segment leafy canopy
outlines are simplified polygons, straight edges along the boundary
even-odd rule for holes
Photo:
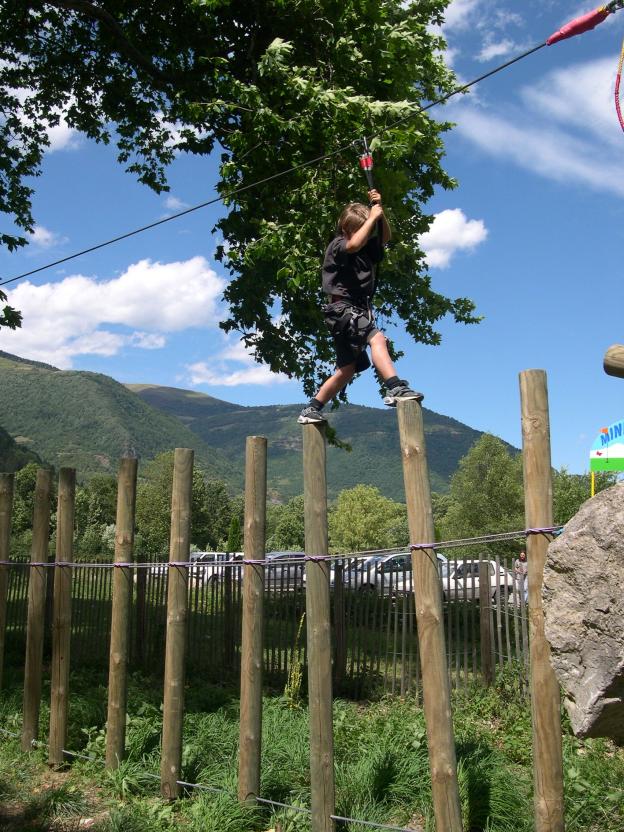
[[[378,181],[395,235],[375,302],[382,318],[395,314],[403,327],[416,341],[435,345],[441,339],[435,324],[447,314],[464,323],[475,322],[473,303],[465,298],[451,299],[433,290],[417,240],[432,222],[422,207],[437,187],[452,188],[455,182],[442,169],[442,134],[450,127],[418,112],[419,106],[451,90],[453,79],[439,54],[443,43],[430,26],[441,22],[449,0],[261,0],[251,3],[241,0],[107,0],[104,6],[81,0],[0,0],[0,109],[0,210],[12,217],[16,230],[1,234],[0,242],[12,249],[26,243],[21,231],[33,230],[31,178],[39,174],[50,128],[64,118],[70,126],[99,142],[117,141],[119,162],[154,191],[167,190],[166,169],[177,151],[201,154],[220,152],[219,192],[228,211],[216,227],[224,239],[217,255],[232,276],[224,294],[228,309],[221,327],[238,333],[256,356],[274,369],[302,379],[309,393],[328,370],[332,353],[319,305],[319,263],[342,205],[366,196],[352,141],[371,136],[378,166]],[[331,158],[252,188],[252,184],[346,147]],[[19,325],[15,310],[7,309],[0,325]]]

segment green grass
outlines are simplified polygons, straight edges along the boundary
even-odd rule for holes
[[[117,771],[105,772],[101,763],[78,759],[54,786],[40,790],[47,773],[44,749],[22,756],[16,739],[0,740],[0,804],[19,804],[33,831],[54,830],[54,818],[95,817],[95,832],[264,832],[279,825],[283,832],[307,832],[310,818],[304,813],[260,807],[241,807],[235,799],[238,744],[238,700],[227,690],[191,680],[186,692],[182,778],[223,792],[189,790],[181,800],[169,805],[159,799],[159,762],[161,722],[161,683],[135,674],[130,684],[126,759]],[[424,714],[412,700],[386,697],[374,703],[334,701],[334,736],[336,767],[336,814],[413,828],[434,831]],[[532,825],[532,776],[530,707],[519,695],[513,675],[501,675],[494,689],[473,688],[453,694],[454,718],[462,812],[466,832],[530,832]],[[624,751],[605,740],[576,740],[564,718],[564,764],[567,832],[621,832],[624,827]],[[262,797],[307,808],[310,804],[308,711],[305,706],[289,707],[283,698],[266,697],[263,710]],[[103,759],[105,747],[106,690],[96,673],[72,673],[69,748]],[[0,704],[1,726],[18,733],[21,716],[21,685],[18,677],[9,675]],[[364,832],[365,827],[352,823],[339,827],[339,832]],[[47,708],[43,708],[41,737],[47,729]]]

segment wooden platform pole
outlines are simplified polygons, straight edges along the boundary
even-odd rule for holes
[[[252,802],[260,793],[261,765],[263,635],[264,566],[257,564],[245,564],[243,579],[242,635],[241,654],[240,737],[238,797],[241,802]],[[247,437],[246,448],[244,541],[244,555],[246,560],[264,560],[265,551],[267,471],[267,438],[259,436]]]
[[[533,726],[533,752],[535,827],[536,832],[564,832],[562,740],[559,685],[550,663],[550,647],[545,637],[542,598],[543,571],[551,535],[546,533],[529,534],[527,541],[531,695]],[[540,370],[528,370],[520,374],[525,502],[525,520],[527,529],[552,528],[553,521],[549,413],[546,372]]]
[[[0,474],[0,689],[2,689],[4,670],[4,662],[8,593],[10,549],[10,541],[12,517],[14,482],[14,474]]]
[[[605,355],[603,363],[603,367],[606,374],[624,379],[624,345],[619,344],[615,344],[608,349]]]
[[[188,566],[170,566],[168,572],[167,619],[164,689],[161,771],[161,793],[164,798],[172,800],[178,797],[182,755],[182,739],[184,704],[185,660],[187,633],[188,597]],[[193,451],[189,449],[175,449],[174,461],[169,564],[187,563],[190,555],[190,540],[193,464]]]
[[[108,708],[105,766],[109,769],[116,769],[125,756],[125,737],[127,694],[127,670],[129,654],[130,622],[133,586],[133,569],[127,566],[116,566],[113,571],[113,580],[109,669]],[[118,474],[118,484],[114,563],[127,564],[133,560],[134,533],[138,460],[134,458],[122,458]]]
[[[71,566],[55,565],[55,572],[53,606],[52,639],[51,696],[49,738],[49,765],[60,766],[64,763],[63,749],[66,741],[69,692],[72,570]],[[76,473],[74,468],[60,468],[57,511],[56,546],[56,564],[71,564],[73,560],[73,539],[75,500],[75,487]]]
[[[39,719],[42,685],[42,668],[44,637],[47,572],[49,538],[50,522],[50,504],[52,484],[52,475],[50,470],[41,468],[37,472],[34,499],[31,563],[29,580],[25,668],[24,681],[23,720],[21,739],[21,747],[24,752],[32,751],[34,742],[38,736]]]
[[[311,812],[311,832],[332,832],[334,828],[335,798],[333,732],[329,565],[327,561],[306,561],[306,601],[308,681],[310,732]],[[325,425],[311,424],[303,427],[304,502],[305,550],[308,556],[326,556],[328,551]]]
[[[434,812],[437,832],[461,832],[462,826],[455,747],[451,712],[449,676],[447,670],[440,581],[435,550],[431,548],[413,551],[412,566],[417,625],[422,673],[424,711],[427,729]],[[433,542],[435,533],[433,519],[421,404],[415,401],[398,402],[398,418],[410,536],[414,543]]]

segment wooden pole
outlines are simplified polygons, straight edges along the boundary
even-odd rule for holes
[[[14,483],[14,474],[0,474],[0,689],[2,688],[3,680],[7,611],[8,593],[10,546]]]
[[[30,575],[29,580],[25,669],[24,687],[23,718],[21,745],[23,752],[31,751],[38,736],[39,719],[42,685],[42,669],[45,617],[47,570],[48,554],[50,519],[50,504],[52,484],[51,470],[46,469],[38,469],[34,496],[33,529]]]
[[[72,572],[71,566],[60,566],[61,563],[69,564],[73,562],[73,541],[76,471],[70,468],[60,468],[57,511],[56,546],[56,560],[53,603],[52,644],[51,695],[49,737],[49,765],[60,766],[64,763],[63,750],[66,741],[68,708],[71,628],[71,606]]]
[[[481,668],[483,683],[487,686],[492,686],[494,679],[494,667],[492,659],[492,632],[490,611],[492,602],[489,575],[489,561],[480,556],[479,565],[479,597],[480,631]]]
[[[116,769],[124,757],[127,695],[127,670],[129,654],[130,620],[133,585],[133,569],[127,566],[115,566],[113,572],[110,655],[109,662],[109,687],[105,766],[109,769]],[[135,458],[122,458],[118,474],[118,484],[114,564],[126,564],[132,561],[133,556],[137,471],[139,461]]]
[[[257,564],[245,564],[243,580],[242,636],[241,653],[240,738],[238,797],[241,802],[252,802],[260,794],[261,762],[263,637],[264,566]],[[246,448],[244,546],[245,560],[264,560],[265,548],[267,469],[267,438],[259,436],[247,437]]]
[[[177,448],[175,452],[173,478],[167,608],[167,623],[165,665],[161,769],[161,795],[171,801],[179,796],[179,781],[181,772],[184,699],[185,663],[188,605],[188,567],[170,565],[188,562],[190,550],[191,509],[193,469],[193,450]]]
[[[331,643],[329,565],[327,561],[306,561],[306,601],[308,680],[310,735],[311,809],[311,832],[332,832],[334,828],[332,817],[335,810],[332,692]],[[304,504],[305,550],[308,556],[327,556],[328,549],[326,463],[325,425],[311,424],[303,427]]]
[[[434,811],[437,832],[461,832],[462,826],[455,747],[451,712],[449,676],[447,670],[440,581],[435,550],[431,548],[412,551],[413,581],[422,675],[424,711],[426,720]],[[398,402],[397,408],[410,536],[414,543],[432,543],[435,534],[433,520],[421,404],[416,401]]]
[[[560,715],[560,692],[558,683],[550,662],[550,648],[544,633],[544,616],[542,602],[543,571],[551,535],[546,533],[528,534],[527,545],[529,611],[530,669],[531,699],[533,726],[533,751],[535,832],[564,832],[562,737]],[[549,414],[546,372],[540,370],[528,370],[520,374],[525,502],[525,518],[527,529],[551,528],[553,520]]]
[[[616,344],[610,347],[605,354],[603,364],[604,370],[608,375],[617,377],[624,378],[624,345]]]

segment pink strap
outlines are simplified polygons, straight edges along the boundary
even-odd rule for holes
[[[577,18],[564,25],[560,30],[552,34],[545,43],[552,45],[562,40],[581,34],[594,28],[605,20],[609,16],[610,11],[602,6],[590,12]]]

